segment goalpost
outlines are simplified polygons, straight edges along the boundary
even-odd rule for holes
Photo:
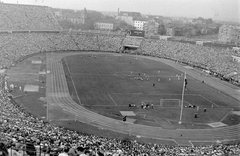
[[[179,99],[160,99],[160,106],[163,107],[180,107],[181,103],[181,100]]]

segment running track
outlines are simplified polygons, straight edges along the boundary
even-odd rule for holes
[[[49,107],[60,106],[63,110],[68,112],[76,116],[76,120],[105,129],[108,129],[113,131],[132,135],[157,139],[173,141],[177,144],[183,146],[188,146],[195,142],[206,143],[210,143],[218,141],[224,142],[225,141],[236,140],[240,140],[240,125],[237,125],[225,127],[210,129],[176,129],[178,130],[163,129],[160,127],[153,127],[144,125],[134,124],[124,122],[103,116],[96,113],[92,112],[80,105],[74,102],[71,98],[68,88],[63,67],[60,59],[68,55],[76,55],[76,53],[47,53],[47,70],[51,71],[51,73],[47,75],[46,89],[47,101]]]

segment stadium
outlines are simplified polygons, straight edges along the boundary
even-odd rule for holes
[[[228,75],[233,72],[240,73],[240,64],[231,58],[232,50],[211,46],[202,46],[185,43],[120,35],[98,34],[83,32],[70,32],[62,30],[48,7],[25,5],[0,4],[1,11],[0,15],[1,85],[1,150],[3,154],[8,155],[8,151],[12,151],[30,155],[57,155],[63,151],[74,149],[85,154],[98,155],[215,155],[239,155],[240,95],[240,79],[239,74]]]

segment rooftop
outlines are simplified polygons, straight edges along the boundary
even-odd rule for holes
[[[28,6],[35,7],[46,7],[47,9],[48,6],[37,5],[25,4],[19,4],[5,3],[0,3],[0,5],[4,5],[15,6],[21,7],[22,5],[22,7],[26,6],[27,8]]]
[[[138,17],[142,17],[140,12],[130,12],[124,11],[120,11],[119,16],[127,16]]]
[[[138,21],[148,21],[148,19],[143,17],[134,17],[133,20]]]
[[[109,18],[105,19],[100,19],[95,22],[97,23],[115,23],[117,22],[113,19],[107,19]]]

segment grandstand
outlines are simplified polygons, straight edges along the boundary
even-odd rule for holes
[[[73,100],[67,96],[59,101],[58,97],[69,95],[62,71],[61,61],[61,57],[51,57],[51,52],[86,51],[90,51],[121,52],[122,45],[139,47],[139,50],[146,53],[150,56],[156,56],[170,60],[177,61],[196,68],[209,70],[212,75],[221,78],[232,72],[240,73],[240,64],[231,58],[232,51],[227,49],[221,48],[198,46],[185,43],[137,38],[133,39],[128,37],[123,41],[124,37],[122,36],[81,33],[73,33],[63,32],[48,7],[44,7],[27,5],[17,5],[0,3],[0,65],[2,69],[8,69],[12,67],[31,56],[35,56],[35,59],[39,59],[49,56],[47,60],[49,64],[54,76],[46,75],[45,78],[37,73],[31,74],[44,79],[39,83],[43,85],[46,79],[56,78],[56,82],[63,82],[56,85],[56,89],[46,85],[50,92],[53,98],[54,104],[58,103],[72,112],[80,111],[84,115],[94,119],[99,116],[83,107],[74,105]],[[186,147],[182,146],[170,146],[162,144],[146,143],[142,143],[135,141],[120,140],[115,138],[105,138],[94,135],[82,134],[56,125],[39,118],[35,117],[24,110],[22,105],[17,105],[9,95],[10,90],[7,83],[10,75],[3,73],[0,78],[1,84],[0,97],[1,108],[0,131],[0,151],[6,156],[12,152],[21,155],[43,155],[47,154],[56,155],[62,153],[63,149],[72,149],[73,146],[78,146],[79,152],[91,153],[94,155],[177,155],[239,155],[239,125],[230,126],[223,129],[208,129],[199,131],[196,139],[200,140],[202,136],[208,137],[214,134],[218,138],[210,138],[210,145]],[[182,130],[177,131],[171,130],[173,132],[171,138],[184,138],[189,135],[194,137],[196,133]],[[103,125],[111,123],[113,128],[116,124],[115,120],[105,117],[101,117],[98,127],[107,128]],[[169,130],[156,131],[154,127],[147,127],[150,132],[155,132],[163,136],[168,134]],[[240,77],[234,75],[230,81],[236,85],[240,84]],[[222,84],[228,86],[228,90],[240,91],[238,87],[224,83]],[[237,144],[221,144],[233,140]],[[142,131],[146,130],[140,124],[137,130]],[[119,132],[126,132],[125,127],[120,127]],[[54,94],[53,90],[58,90],[61,94]],[[239,97],[239,93],[231,96]],[[86,117],[78,119],[86,121]],[[120,122],[120,126],[127,124]],[[23,96],[31,93],[25,92]],[[30,143],[33,148],[28,148]],[[71,107],[65,107],[66,103]],[[60,107],[56,105],[56,111]],[[24,75],[26,79],[30,76]],[[219,143],[216,145],[211,145],[214,143]],[[26,148],[23,147],[27,144]]]
[[[44,30],[59,30],[61,29],[59,25],[53,15],[49,7],[35,6],[25,5],[21,5],[9,4],[1,3],[0,6],[0,31],[4,31],[5,30],[9,31],[20,30],[26,30],[30,31],[39,30],[37,31]]]

